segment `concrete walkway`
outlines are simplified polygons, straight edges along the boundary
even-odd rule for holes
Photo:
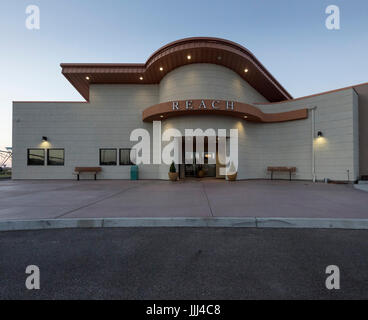
[[[142,217],[194,217],[198,218],[225,217],[254,217],[321,218],[338,218],[349,219],[353,218],[368,219],[368,193],[355,189],[350,185],[338,185],[296,181],[268,181],[264,180],[228,182],[221,180],[189,180],[177,182],[140,180],[140,181],[115,180],[85,181],[56,180],[40,181],[20,181],[2,180],[0,184],[0,221],[13,220],[93,218]]]
[[[362,183],[358,184],[354,184],[354,188],[362,191],[368,192],[368,183]]]

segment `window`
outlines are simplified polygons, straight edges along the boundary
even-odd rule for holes
[[[27,152],[27,165],[32,166],[43,166],[45,163],[45,150],[43,149],[28,149]]]
[[[118,151],[120,152],[119,163],[121,165],[134,165],[133,161],[131,160],[135,160],[135,151],[133,148],[132,157],[134,158],[131,158],[131,153],[132,149],[128,148],[123,148]]]
[[[117,150],[115,149],[100,149],[100,165],[117,165]]]
[[[47,165],[52,166],[63,166],[64,164],[64,149],[48,149],[47,152]]]

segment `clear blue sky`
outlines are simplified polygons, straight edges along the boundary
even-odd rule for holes
[[[12,100],[83,100],[76,91],[61,74],[59,64],[65,62],[144,62],[157,49],[167,43],[184,37],[201,36],[212,36],[232,40],[250,49],[266,67],[294,97],[298,97],[368,81],[368,0],[238,0],[197,0],[172,1],[148,0],[1,0],[0,39],[0,149],[11,145]],[[330,4],[339,5],[341,12],[341,30],[331,31],[325,27],[325,8]],[[41,30],[29,30],[25,28],[26,6],[31,4],[38,5],[41,11]]]

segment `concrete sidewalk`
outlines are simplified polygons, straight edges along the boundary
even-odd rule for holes
[[[279,218],[368,219],[368,196],[366,192],[354,189],[351,185],[338,185],[296,181],[275,181],[263,180],[230,182],[215,180],[189,180],[176,182],[143,180],[137,181],[118,180],[82,181],[58,180],[38,181],[0,181],[0,221],[14,220],[96,218],[141,218],[145,217],[158,218],[168,217],[173,218],[225,218],[229,217],[240,218]]]
[[[368,182],[364,181],[364,183],[360,182],[359,184],[354,184],[354,188],[362,191],[368,192]]]

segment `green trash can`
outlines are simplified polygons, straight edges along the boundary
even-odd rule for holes
[[[130,179],[133,180],[138,180],[138,166],[134,165],[132,167],[131,165],[130,175]]]

